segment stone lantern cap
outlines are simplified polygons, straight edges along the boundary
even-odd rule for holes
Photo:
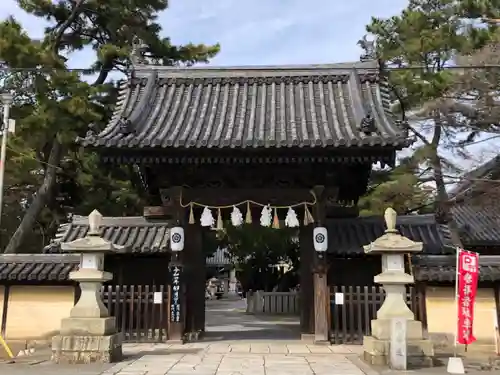
[[[99,229],[102,222],[102,216],[96,209],[88,216],[89,224],[89,230],[86,237],[69,242],[61,243],[61,250],[66,252],[83,253],[101,253],[114,252],[125,247],[117,245],[103,239],[100,235]]]
[[[371,243],[364,246],[364,252],[368,254],[397,253],[404,253],[421,252],[423,248],[423,243],[413,241],[406,237],[402,236],[396,228],[397,212],[391,208],[387,208],[384,214],[384,217],[387,229],[383,235]]]

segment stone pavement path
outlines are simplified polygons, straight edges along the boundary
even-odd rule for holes
[[[146,355],[131,364],[124,367],[117,365],[104,372],[103,375],[205,375],[295,375],[361,375],[365,374],[344,355],[331,353],[327,354],[260,354],[249,351],[221,353],[213,348],[194,354],[173,354],[166,356]],[[270,350],[268,348],[262,350],[260,346],[258,352]],[[282,345],[279,351],[285,351]]]
[[[300,325],[298,316],[258,316],[250,315],[245,313],[246,303],[243,299],[229,300],[207,300],[206,311],[206,336],[207,340],[216,341],[233,340],[296,340],[300,339]]]
[[[36,357],[26,357],[13,364],[0,364],[0,374],[17,375],[168,375],[341,375],[367,375],[354,362],[359,355],[355,353],[361,347],[307,345],[299,340],[298,321],[297,317],[258,317],[244,314],[245,302],[242,300],[223,300],[221,301],[208,301],[207,306],[206,320],[207,337],[205,341],[183,345],[157,344],[124,344],[125,360],[117,364],[105,365],[55,365],[48,360],[50,353],[37,352]]]
[[[356,357],[353,348],[345,346],[318,346],[295,343],[234,342],[236,343],[196,343],[181,345],[158,344],[154,345],[145,344],[125,345],[124,353],[128,358],[122,362],[112,365],[79,365],[71,366],[51,364],[48,360],[37,364],[9,364],[0,365],[0,373],[12,375],[43,375],[47,374],[59,375],[212,375],[341,375],[362,375],[367,374],[351,361],[350,357]]]

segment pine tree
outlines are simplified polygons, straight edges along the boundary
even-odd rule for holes
[[[115,173],[97,168],[95,155],[84,153],[75,146],[76,136],[84,136],[90,123],[98,127],[106,123],[115,87],[109,80],[109,73],[113,70],[127,71],[133,39],[140,38],[149,48],[148,52],[165,65],[192,64],[198,62],[206,62],[218,52],[219,46],[194,45],[174,46],[168,38],[160,37],[161,26],[156,22],[159,12],[166,10],[168,2],[164,0],[152,0],[137,2],[86,0],[52,2],[44,0],[18,0],[19,6],[25,11],[50,23],[42,40],[33,40],[13,17],[0,23],[0,60],[9,70],[8,77],[2,81],[3,89],[11,91],[15,97],[13,116],[17,121],[18,130],[9,145],[8,178],[12,187],[6,194],[24,194],[26,206],[16,230],[5,249],[7,253],[19,252],[39,222],[50,227],[68,212],[58,201],[62,200],[65,206],[87,210],[103,206],[111,209],[121,207],[123,213],[130,212],[138,198],[130,182],[130,171],[125,170]],[[83,71],[73,71],[68,68],[67,56],[84,49],[94,52],[95,61]],[[58,196],[58,184],[65,185],[66,196]],[[116,206],[105,205],[111,200],[119,201]]]
[[[447,177],[456,175],[462,170],[445,156],[448,152],[466,156],[469,142],[464,142],[474,131],[478,134],[491,131],[489,126],[477,127],[468,107],[461,106],[463,94],[457,88],[457,81],[460,76],[460,71],[446,68],[455,63],[457,56],[473,53],[494,40],[497,28],[496,24],[481,22],[486,17],[492,17],[499,14],[500,4],[492,1],[472,0],[463,1],[445,0],[410,0],[408,6],[400,15],[385,19],[373,18],[367,28],[368,32],[375,36],[378,54],[388,75],[395,105],[395,111],[400,113],[409,131],[417,141],[413,146],[411,159],[420,166],[415,175],[420,179],[425,179],[435,184],[436,196],[434,209],[439,220],[450,224],[454,242],[460,245],[460,239],[451,216],[449,199],[446,187],[449,182],[456,181]],[[388,68],[398,69],[389,73]]]

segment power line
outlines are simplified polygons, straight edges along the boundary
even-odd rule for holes
[[[260,65],[236,66],[213,66],[207,65],[191,67],[161,66],[163,65],[150,65],[146,67],[136,67],[128,69],[127,71],[134,71],[138,72],[156,70],[197,69],[205,69],[209,70],[219,68],[219,69],[244,68],[252,69],[253,68],[276,68],[281,65],[258,66]],[[59,71],[70,72],[79,72],[91,74],[96,74],[100,71],[89,68],[67,68],[63,69],[59,68],[20,68],[0,67],[0,72],[55,72]],[[439,70],[456,70],[491,69],[500,68],[500,64],[484,64],[480,65],[460,65],[443,67]],[[346,67],[328,66],[331,64],[315,64],[314,67],[323,68],[326,70],[332,70],[345,71],[351,69],[359,69],[365,71],[379,72],[379,68],[375,67],[357,67],[354,65],[351,67]],[[410,66],[406,67],[386,67],[383,71],[410,71],[425,70],[429,71],[436,70],[425,66]],[[106,71],[111,72],[117,72],[124,73],[124,69],[113,68]],[[286,65],[284,66],[292,68],[295,66],[298,68],[306,66],[310,64],[299,64],[295,65]]]

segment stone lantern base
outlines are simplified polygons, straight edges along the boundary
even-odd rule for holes
[[[61,334],[52,338],[52,361],[56,363],[84,364],[87,363],[108,363],[120,361],[122,358],[122,334],[115,331],[115,318],[111,317],[106,317],[102,318],[67,318],[62,320]]]
[[[363,359],[370,364],[374,365],[383,366],[390,365],[390,344],[391,320],[387,319],[377,319],[371,321],[372,331],[372,336],[365,336],[363,340]],[[410,366],[429,367],[433,367],[434,350],[433,343],[428,339],[424,339],[422,333],[422,322],[414,320],[407,320],[407,361]]]

